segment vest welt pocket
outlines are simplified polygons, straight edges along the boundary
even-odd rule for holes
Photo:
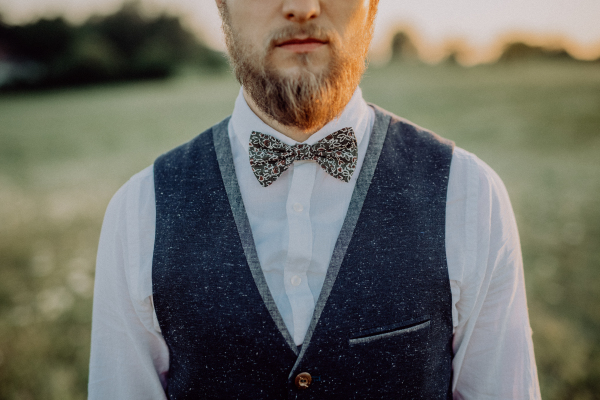
[[[430,323],[429,315],[422,318],[418,319],[372,329],[358,332],[348,340],[350,346],[367,343],[378,340],[406,334],[420,330],[429,327]]]

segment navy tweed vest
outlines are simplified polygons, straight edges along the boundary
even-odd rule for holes
[[[273,301],[260,266],[236,178],[227,131],[227,119],[183,145],[157,158],[154,167],[156,202],[156,231],[152,278],[155,309],[170,355],[167,395],[171,399],[451,399],[452,326],[450,289],[445,249],[445,211],[448,178],[454,144],[374,106],[376,118],[368,149],[307,335],[300,351],[295,345]],[[297,389],[293,380],[301,372],[309,372],[314,380],[308,389]]]

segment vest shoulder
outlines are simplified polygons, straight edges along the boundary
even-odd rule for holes
[[[369,104],[375,109],[376,117],[389,119],[389,125],[387,134],[395,141],[400,140],[406,144],[410,144],[420,146],[435,147],[448,150],[453,151],[454,147],[454,142],[416,124],[406,119],[388,111],[374,104]]]

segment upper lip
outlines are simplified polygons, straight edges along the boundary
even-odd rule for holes
[[[325,40],[313,37],[302,36],[298,36],[298,37],[289,38],[276,42],[276,46],[280,46],[294,44],[319,43],[324,44],[328,42]]]

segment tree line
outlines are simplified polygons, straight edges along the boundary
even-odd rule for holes
[[[162,15],[150,17],[143,15],[137,3],[131,1],[111,15],[93,17],[79,25],[71,24],[63,18],[43,19],[23,25],[10,25],[0,20],[0,89],[26,89],[59,87],[119,81],[171,77],[181,66],[190,66],[215,71],[227,68],[227,61],[223,54],[210,49],[184,28],[177,17]]]
[[[495,62],[502,63],[507,63],[523,61],[542,60],[562,60],[578,62],[591,62],[600,63],[600,58],[590,61],[582,61],[574,58],[566,49],[558,47],[551,48],[543,46],[531,45],[522,41],[513,41],[505,44],[501,54]],[[394,34],[391,43],[391,62],[401,62],[418,60],[418,50],[410,36],[405,32],[401,30]],[[456,65],[460,50],[451,48],[445,62]]]
[[[163,14],[150,17],[141,12],[138,2],[130,1],[125,3],[121,9],[110,15],[93,17],[81,24],[75,25],[60,17],[52,19],[41,19],[24,25],[12,25],[4,23],[0,14],[0,90],[12,90],[50,88],[132,80],[165,78],[173,75],[184,66],[210,71],[218,71],[228,68],[225,55],[209,48],[194,35],[183,27],[178,17]],[[506,45],[498,62],[508,62],[529,59],[573,59],[565,49],[550,49],[521,42],[514,42]],[[399,30],[394,36],[391,43],[392,56],[391,63],[418,59],[418,51],[408,34]],[[455,63],[459,52],[455,51],[448,56],[447,62]]]

